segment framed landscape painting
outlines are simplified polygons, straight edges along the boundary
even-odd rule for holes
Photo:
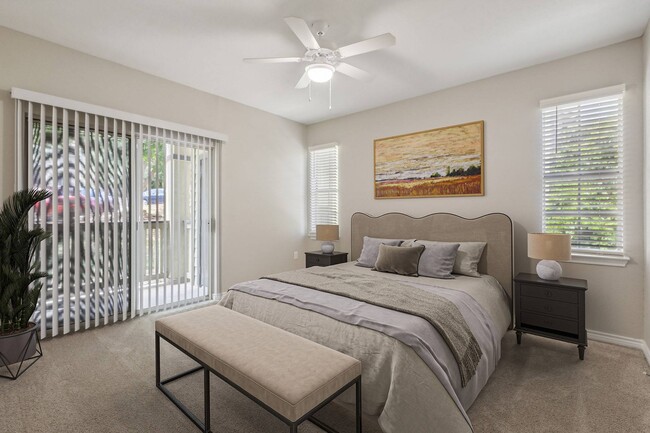
[[[479,196],[484,194],[483,137],[484,121],[468,123],[403,135],[374,140],[374,179],[376,199],[433,197],[468,196]]]

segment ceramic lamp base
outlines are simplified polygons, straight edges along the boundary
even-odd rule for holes
[[[334,245],[332,242],[326,241],[321,244],[321,251],[325,254],[332,254],[334,250]]]
[[[541,279],[550,280],[558,280],[562,275],[562,268],[560,264],[556,261],[550,260],[541,260],[537,265],[536,270],[538,275]]]

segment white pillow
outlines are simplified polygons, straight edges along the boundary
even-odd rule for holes
[[[357,266],[368,267],[374,267],[379,254],[379,246],[383,244],[391,246],[398,246],[402,243],[402,239],[391,239],[375,238],[364,236],[363,241],[363,249],[357,262]]]

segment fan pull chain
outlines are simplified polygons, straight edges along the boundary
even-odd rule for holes
[[[332,79],[330,79],[329,82],[329,110],[333,109],[332,108]]]
[[[312,84],[310,80],[308,87],[308,99],[310,103],[312,101],[311,92]]]

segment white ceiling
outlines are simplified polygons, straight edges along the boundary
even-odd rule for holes
[[[641,35],[650,16],[650,0],[224,0],[1,0],[0,5],[0,25],[16,30],[307,124],[375,107],[634,38]],[[244,57],[302,56],[305,50],[283,20],[287,16],[303,17],[308,23],[323,19],[331,26],[321,46],[336,47],[388,32],[396,36],[397,44],[391,48],[351,58],[348,63],[374,73],[375,80],[365,83],[337,74],[333,82],[333,108],[328,110],[326,85],[313,85],[313,101],[308,103],[307,90],[293,89],[305,68],[299,64],[249,64],[242,61]]]

